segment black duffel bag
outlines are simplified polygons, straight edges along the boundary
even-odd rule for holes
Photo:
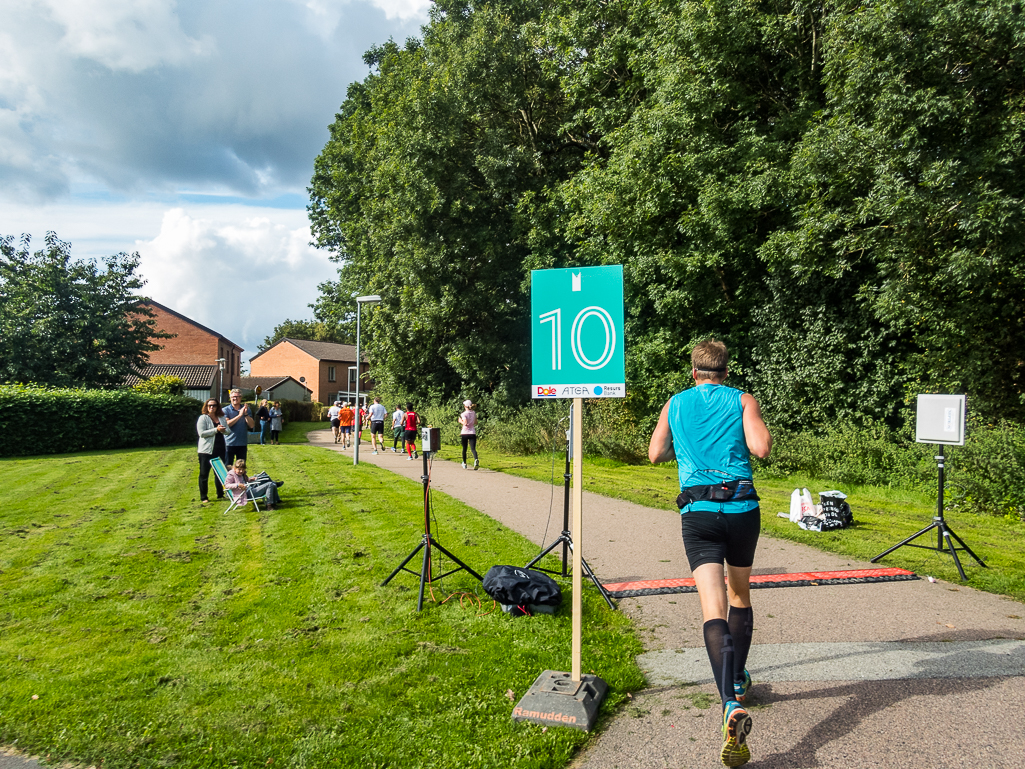
[[[540,611],[551,612],[562,603],[562,594],[559,585],[550,577],[542,572],[513,566],[497,565],[491,567],[485,575],[483,581],[483,588],[488,595],[505,607],[517,607],[520,611],[510,612],[516,614],[534,613]]]

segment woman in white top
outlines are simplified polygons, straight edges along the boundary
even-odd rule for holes
[[[199,471],[199,488],[201,504],[208,505],[208,484],[211,467],[211,460],[215,457],[223,461],[226,449],[224,435],[228,428],[224,414],[220,404],[216,399],[210,399],[205,402],[202,413],[197,422]],[[224,499],[224,493],[222,485],[215,472],[215,485],[218,499]]]
[[[461,426],[462,460],[462,468],[467,470],[467,448],[469,445],[473,458],[473,469],[477,470],[479,466],[479,460],[476,448],[476,430],[477,418],[474,404],[468,399],[463,402],[465,411],[460,415],[458,422]]]

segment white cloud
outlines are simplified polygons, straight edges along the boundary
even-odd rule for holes
[[[309,245],[310,231],[302,211],[239,211],[217,210],[219,219],[194,217],[180,207],[165,211],[159,233],[149,241],[137,241],[133,248],[141,254],[140,270],[149,283],[146,291],[155,300],[215,330],[247,349],[246,359],[256,352],[256,347],[284,318],[312,318],[308,304],[316,299],[318,283],[335,278],[336,270],[325,254]]]
[[[432,0],[370,0],[371,5],[385,12],[386,18],[407,21],[417,20],[424,23],[427,19]],[[294,0],[308,9],[319,28],[333,31],[345,15],[347,8],[352,5],[352,0]]]
[[[349,2],[273,0],[242,4],[227,0],[0,0],[0,201],[30,198],[41,201],[65,197],[76,184],[96,183],[119,193],[172,192],[185,186],[197,189],[222,189],[253,197],[272,197],[284,191],[300,192],[311,178],[313,161],[329,136],[327,130],[351,82],[367,76],[361,53],[377,43],[418,33],[419,23],[402,20],[402,4],[386,6],[394,19],[367,0]],[[329,25],[316,14],[334,14]],[[413,8],[419,0],[401,0]]]
[[[59,42],[60,48],[76,56],[92,60],[114,70],[125,70],[137,73],[161,64],[179,65],[192,59],[212,53],[215,47],[213,39],[206,34],[199,40],[188,35],[181,29],[176,0],[42,0],[51,20],[58,23],[64,32]]]

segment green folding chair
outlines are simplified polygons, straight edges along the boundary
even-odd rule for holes
[[[266,501],[266,490],[263,494],[256,496],[248,489],[241,491],[230,489],[226,487],[227,471],[223,461],[216,457],[211,459],[211,464],[216,476],[221,483],[231,503],[224,513],[225,515],[232,510],[243,506],[249,502],[253,502],[257,512],[259,512],[258,501]]]

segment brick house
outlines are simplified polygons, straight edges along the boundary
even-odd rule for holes
[[[244,349],[218,333],[155,301],[147,300],[158,330],[177,335],[168,339],[153,340],[162,348],[149,354],[149,365],[185,367],[213,367],[216,371],[218,358],[225,358],[223,382],[211,383],[213,397],[217,397],[216,388],[221,385],[220,401],[227,402],[226,390],[240,386],[241,372],[241,361],[240,356]],[[218,370],[215,379],[221,380]]]
[[[355,394],[356,346],[329,342],[310,341],[285,338],[250,359],[250,376],[255,377],[277,377],[288,375],[302,382],[312,390],[312,399],[321,403],[332,403],[335,399],[352,400]],[[366,377],[368,365],[364,354],[360,366],[360,393],[371,391],[375,383]]]

